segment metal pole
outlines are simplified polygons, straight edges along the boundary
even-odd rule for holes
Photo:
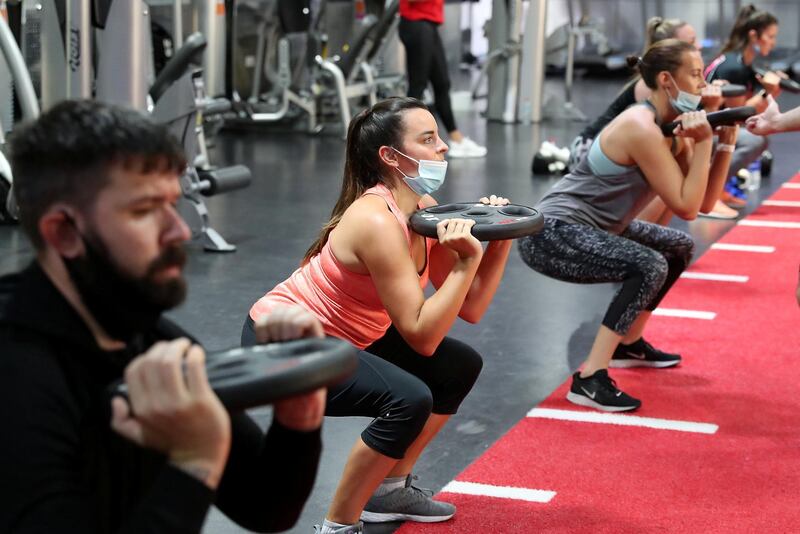
[[[264,69],[266,41],[266,30],[267,20],[263,20],[258,26],[255,65],[253,72],[252,90],[248,100],[252,103],[257,103],[261,94],[261,81],[264,74]]]
[[[546,30],[547,0],[531,0],[527,13],[522,51],[522,65],[520,77],[519,112],[519,120],[526,124],[542,122],[543,116],[543,85],[545,73],[545,44]]]
[[[183,0],[174,0],[173,7],[173,41],[175,50],[179,49],[183,44],[183,23],[182,4]]]
[[[565,102],[571,103],[572,99],[572,90],[574,75],[574,59],[577,36],[576,28],[570,28],[568,36],[568,45],[567,60],[565,76]]]
[[[496,121],[503,121],[505,113],[507,84],[509,64],[506,60],[505,48],[508,44],[510,31],[508,7],[505,0],[493,0],[492,15],[489,21],[489,47],[490,53],[499,52],[496,60],[488,66],[487,100],[486,119]]]
[[[97,72],[97,99],[109,103],[128,106],[141,110],[147,110],[147,97],[152,78],[152,51],[150,39],[150,19],[148,6],[140,0],[115,0],[112,4],[102,38],[102,45]]]
[[[206,38],[208,44],[204,56],[204,66],[203,70],[204,84],[208,95],[214,97],[225,94],[225,71],[226,33],[225,22],[226,12],[224,0],[204,0],[202,7],[202,32]]]
[[[68,3],[66,27],[67,27],[66,49],[67,67],[67,98],[92,98],[92,69],[91,40],[92,30],[90,18],[90,0],[73,0]]]
[[[20,107],[24,118],[30,120],[37,118],[39,114],[39,109],[37,97],[23,57],[17,45],[13,35],[5,19],[0,16],[0,47],[12,74]]]
[[[12,77],[4,55],[0,52],[0,146],[6,142],[4,137],[6,129],[10,130],[13,123],[13,90]],[[0,17],[4,22],[8,20],[7,6],[5,0],[0,0]]]
[[[522,0],[511,0],[509,7],[509,39],[508,46],[512,47],[510,51],[511,55],[508,59],[507,81],[506,88],[506,101],[502,119],[504,123],[513,123],[517,121],[518,117],[518,104],[520,69],[520,56],[521,50],[519,46],[521,34]]]
[[[26,0],[23,4],[23,25],[21,49],[27,65],[31,66],[30,72],[34,87],[38,85],[41,108],[46,110],[67,98],[68,84],[66,54],[62,30],[61,29],[54,0]],[[36,71],[38,63],[38,77]]]

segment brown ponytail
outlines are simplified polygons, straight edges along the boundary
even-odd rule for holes
[[[739,12],[736,20],[729,36],[721,52],[723,54],[734,51],[742,51],[748,46],[749,40],[749,32],[754,29],[759,37],[765,29],[772,25],[777,25],[778,21],[776,17],[767,11],[759,11],[754,5],[750,4],[742,7]]]
[[[365,110],[352,119],[348,127],[347,137],[346,158],[340,195],[332,211],[330,219],[323,227],[317,239],[305,253],[302,264],[306,263],[322,250],[331,232],[338,224],[347,208],[368,189],[380,183],[388,183],[383,174],[385,169],[378,153],[382,146],[400,146],[404,131],[403,118],[404,112],[411,109],[427,109],[426,105],[417,99],[405,97],[395,97],[384,100]]]
[[[665,19],[661,17],[652,17],[647,22],[645,36],[645,44],[644,49],[645,51],[656,42],[675,37],[676,33],[688,23],[679,19]]]

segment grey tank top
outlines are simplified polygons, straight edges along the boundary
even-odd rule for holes
[[[553,186],[540,201],[536,207],[544,216],[568,223],[588,225],[617,235],[623,232],[639,212],[654,198],[655,194],[640,169],[636,166],[627,167],[624,172],[606,175],[595,174],[589,164],[589,157],[584,157],[574,170],[566,175]],[[600,143],[597,137],[593,143]]]

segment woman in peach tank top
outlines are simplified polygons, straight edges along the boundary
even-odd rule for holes
[[[408,217],[420,207],[436,204],[430,196],[444,180],[446,144],[440,139],[435,119],[419,100],[392,97],[359,114],[349,124],[344,179],[340,197],[318,240],[309,249],[300,268],[253,305],[243,328],[242,343],[248,345],[260,340],[281,338],[270,323],[275,318],[302,308],[320,320],[327,335],[345,339],[360,349],[358,369],[352,377],[328,390],[326,416],[364,416],[373,418],[352,449],[331,506],[318,533],[361,533],[362,522],[409,520],[428,522],[448,520],[456,512],[453,505],[431,499],[429,494],[412,485],[412,469],[421,452],[455,412],[472,387],[482,367],[482,357],[469,346],[446,336],[458,316],[475,324],[488,307],[501,280],[512,242],[492,241],[485,250],[471,234],[472,221],[453,219],[438,224],[438,240],[427,239],[408,230]],[[429,278],[436,290],[429,298],[422,292]],[[491,196],[484,203],[505,204],[507,199]]]

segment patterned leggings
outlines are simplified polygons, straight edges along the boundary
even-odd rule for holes
[[[622,286],[615,295],[606,313],[602,324],[621,335],[625,335],[642,310],[653,311],[689,263],[695,246],[691,236],[681,231],[650,223],[634,220],[624,232],[619,236],[582,224],[571,224],[546,217],[545,229],[538,234],[520,239],[518,244],[521,257],[531,268],[545,275],[562,281],[587,284],[594,283],[621,282]]]

